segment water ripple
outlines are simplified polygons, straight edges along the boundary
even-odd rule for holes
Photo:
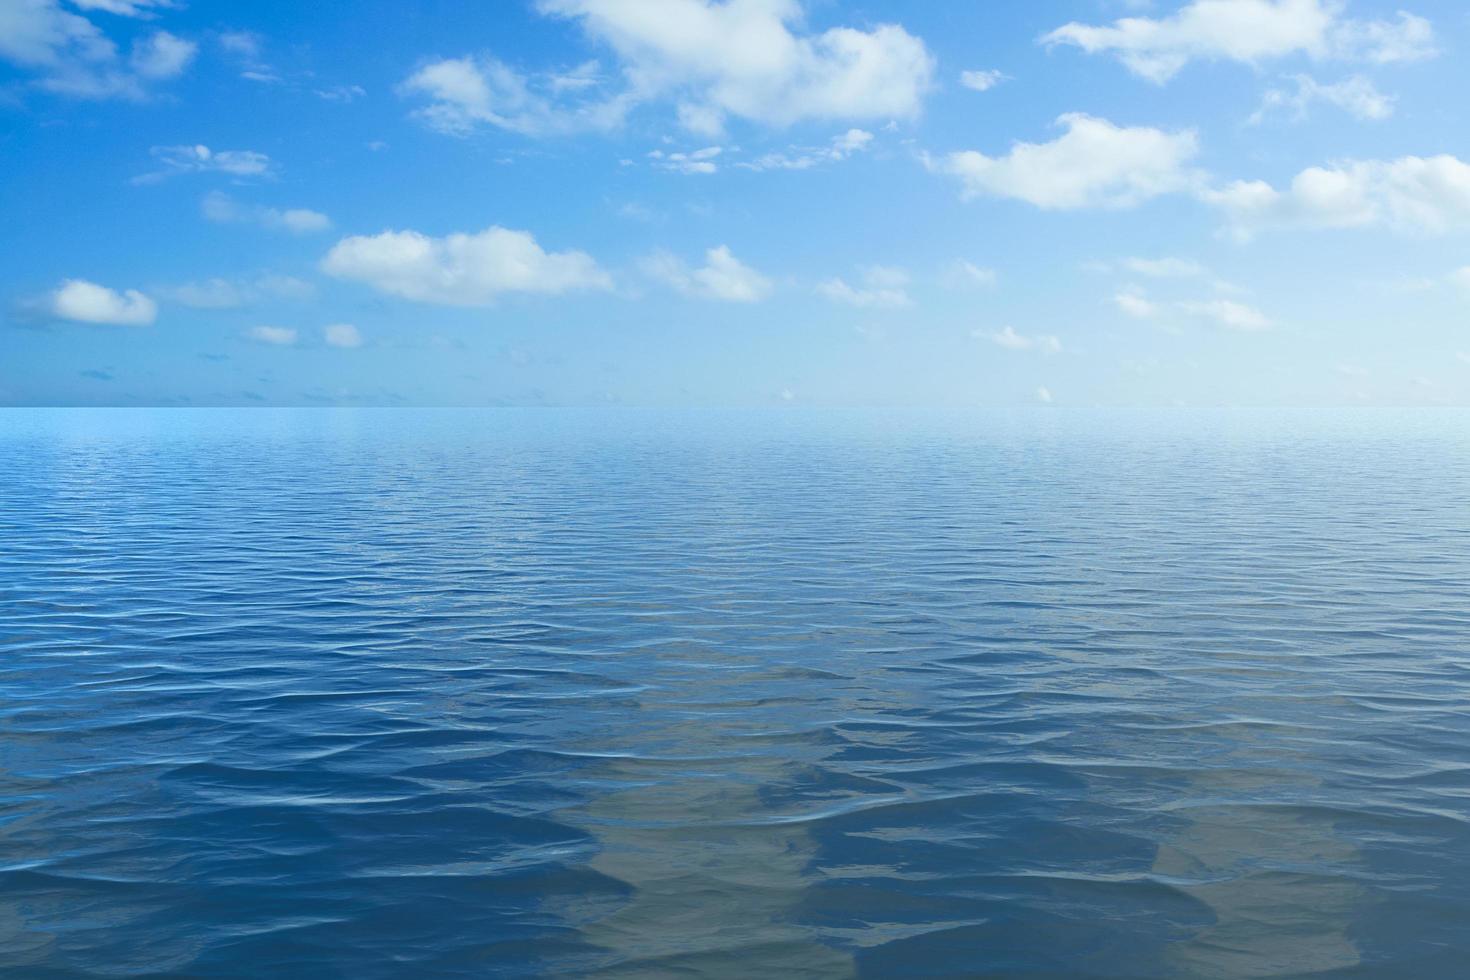
[[[260,411],[6,411],[0,427],[0,973],[20,977],[884,977],[1461,977],[1470,951],[1470,555],[1470,426],[1462,413],[1042,413],[1018,415]]]

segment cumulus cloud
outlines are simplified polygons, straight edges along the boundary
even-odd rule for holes
[[[134,184],[155,183],[174,176],[195,173],[219,173],[238,178],[261,178],[271,176],[274,171],[273,163],[266,154],[247,150],[213,151],[205,145],[186,146],[155,146],[150,149],[150,154],[158,163],[159,169],[132,178]]]
[[[911,305],[911,300],[906,288],[911,278],[905,270],[892,267],[870,266],[861,270],[861,280],[858,286],[851,285],[840,276],[818,283],[817,292],[831,301],[861,308],[899,308]]]
[[[783,126],[801,120],[910,118],[919,113],[924,93],[931,87],[934,63],[923,42],[895,24],[879,24],[868,30],[837,26],[818,34],[797,33],[804,14],[799,0],[664,0],[656,4],[631,4],[618,0],[540,0],[538,7],[546,13],[578,20],[587,34],[618,54],[631,93],[641,100],[676,93],[681,101],[681,122],[701,132],[717,132],[726,116]]]
[[[353,349],[362,346],[363,340],[361,333],[355,325],[343,323],[327,325],[323,331],[323,339],[326,344],[333,347],[345,349]]]
[[[973,331],[972,336],[981,339],[986,339],[1003,348],[1015,351],[1034,351],[1046,354],[1060,353],[1063,349],[1061,340],[1053,335],[1045,335],[1029,336],[1018,333],[1013,327],[1008,325],[999,331],[991,332],[980,330]]]
[[[1068,23],[1041,38],[1046,45],[1073,45],[1089,53],[1104,53],[1118,58],[1132,73],[1156,83],[1166,82],[1192,61],[1230,60],[1255,65],[1294,55],[1304,55],[1317,60],[1333,58],[1380,63],[1420,60],[1435,54],[1432,26],[1424,19],[1401,11],[1395,21],[1364,21],[1344,18],[1339,0],[1193,0],[1171,15],[1159,18],[1127,17],[1105,26]]]
[[[0,4],[0,59],[36,74],[35,85],[55,93],[82,98],[146,98],[149,83],[178,77],[192,61],[198,48],[194,43],[161,30],[135,39],[130,58],[124,60],[116,44],[86,17],[63,8],[57,0],[10,0]],[[120,0],[97,0],[73,3],[80,10],[95,10],[140,17],[150,8],[170,5]]]
[[[328,216],[314,210],[303,208],[280,209],[268,207],[243,205],[222,192],[211,192],[202,200],[201,211],[208,220],[220,223],[254,223],[270,229],[286,231],[292,234],[302,235],[322,232],[330,229],[332,224]]]
[[[754,303],[769,296],[773,288],[770,280],[754,269],[739,261],[725,245],[706,250],[704,267],[691,269],[675,256],[666,252],[657,253],[644,260],[642,267],[646,274],[673,287],[686,295],[731,302]]]
[[[960,85],[972,90],[982,92],[988,91],[1008,78],[1005,74],[998,70],[991,69],[987,70],[967,70],[960,72]]]
[[[765,154],[753,161],[737,164],[743,168],[759,171],[776,169],[803,170],[827,163],[839,162],[868,148],[874,138],[873,134],[864,130],[853,128],[833,138],[829,145],[822,147],[792,147],[784,152]]]
[[[262,325],[253,327],[246,331],[246,336],[250,339],[261,343],[278,346],[291,346],[297,343],[299,333],[296,329],[276,326]]]
[[[1385,227],[1403,232],[1437,234],[1470,228],[1470,165],[1449,154],[1426,158],[1409,156],[1390,161],[1352,160],[1301,170],[1285,188],[1278,189],[1263,181],[1238,181],[1202,192],[1203,199],[1224,212],[1237,236],[1245,239],[1265,227],[1353,228]]]
[[[59,318],[85,323],[119,325],[147,325],[153,323],[157,315],[157,304],[149,297],[136,289],[129,289],[121,292],[81,279],[64,280],[49,296],[49,311]]]
[[[1163,194],[1184,190],[1197,183],[1198,177],[1187,165],[1198,152],[1198,138],[1193,130],[1172,132],[1146,127],[1124,127],[1081,113],[1066,113],[1056,121],[1067,131],[1051,142],[1038,144],[1017,142],[1006,156],[991,157],[974,150],[951,153],[939,158],[924,157],[929,169],[959,178],[965,199],[986,196],[1019,199],[1045,209],[1125,208]]]
[[[1281,114],[1292,120],[1299,121],[1306,118],[1312,105],[1319,102],[1334,106],[1361,120],[1376,121],[1391,117],[1395,108],[1395,98],[1381,93],[1370,80],[1362,76],[1353,76],[1333,84],[1322,84],[1304,73],[1290,78],[1295,90],[1271,89],[1265,93],[1261,107],[1248,119],[1251,125],[1259,124],[1272,115]]]
[[[492,58],[445,59],[425,65],[406,80],[400,91],[428,101],[416,114],[435,129],[459,135],[485,124],[535,136],[615,127],[634,106],[661,100],[672,101],[682,127],[709,137],[721,133],[727,117],[780,126],[808,120],[880,120],[915,117],[932,82],[934,62],[922,41],[895,24],[878,24],[867,30],[838,26],[819,33],[802,32],[803,8],[799,0],[660,0],[656,3],[628,3],[623,0],[539,0],[536,7],[544,14],[576,21],[591,39],[611,50],[618,63],[617,77],[606,77],[595,61],[568,72],[525,73]]]
[[[351,236],[337,242],[322,261],[322,270],[335,277],[363,282],[381,292],[420,302],[456,306],[481,306],[491,304],[500,294],[514,292],[553,294],[582,289],[610,289],[613,281],[592,257],[581,251],[545,252],[530,233],[493,226],[477,233],[456,233],[438,239],[415,231],[386,231],[374,236]]]

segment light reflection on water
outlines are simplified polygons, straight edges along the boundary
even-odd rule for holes
[[[1457,977],[1470,953],[1470,674],[1468,418],[1461,413],[1003,414],[243,411],[16,411],[0,413],[0,687],[0,966],[18,976],[654,976]]]

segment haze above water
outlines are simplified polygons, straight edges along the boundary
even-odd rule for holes
[[[1461,412],[892,414],[767,412],[9,410],[0,423],[0,962],[23,977],[374,977],[592,976],[1457,977],[1470,959],[1470,415]]]

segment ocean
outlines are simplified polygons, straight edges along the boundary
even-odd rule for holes
[[[1023,977],[1028,978],[1465,977],[1470,964],[1470,413],[1450,411],[1035,411],[964,413],[851,411],[15,409],[0,411],[0,975],[7,977]]]

